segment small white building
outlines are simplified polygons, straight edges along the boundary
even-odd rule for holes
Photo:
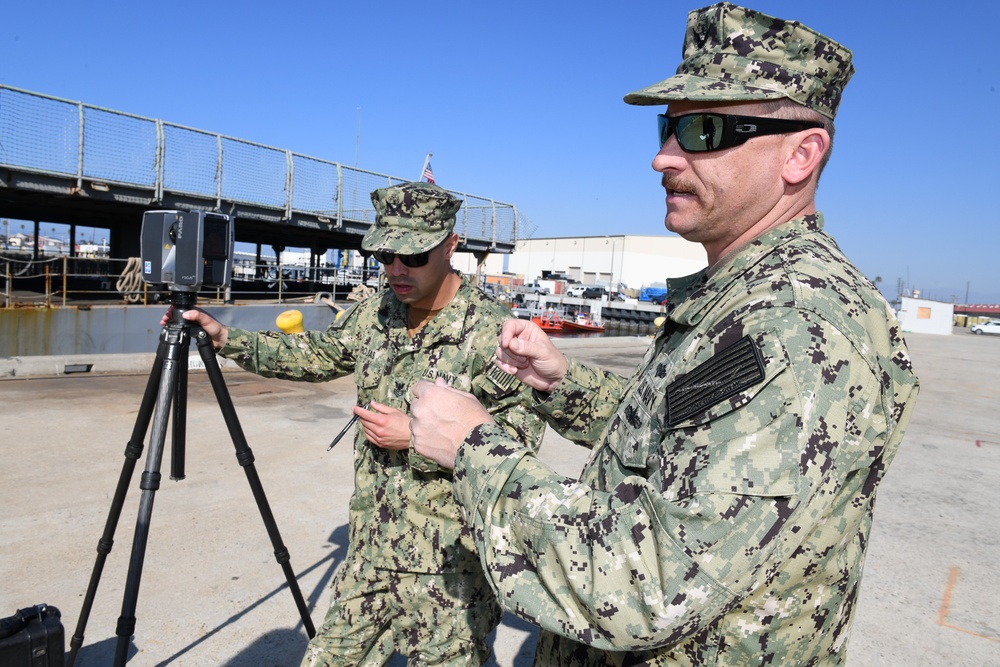
[[[622,284],[635,291],[644,286],[663,286],[666,279],[693,274],[707,266],[707,254],[700,244],[687,241],[678,236],[658,235],[620,235],[614,236],[562,237],[522,239],[518,241],[514,252],[510,255],[492,254],[488,256],[484,269],[484,273],[520,275],[527,282],[543,277],[543,271],[564,275],[585,285],[602,285],[617,290]],[[475,260],[470,254],[459,253],[453,262],[454,267],[467,273],[475,273]]]
[[[901,305],[897,315],[904,332],[940,334],[945,335],[951,335],[953,328],[954,304],[909,297],[901,297]]]

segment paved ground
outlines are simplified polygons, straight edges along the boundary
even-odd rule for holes
[[[907,338],[924,387],[910,431],[882,487],[848,663],[850,667],[893,665],[1000,665],[1000,612],[994,603],[1000,584],[996,562],[1000,549],[1000,338],[978,337],[957,329],[954,336],[911,335]],[[186,480],[169,482],[170,454],[163,461],[164,482],[155,499],[140,590],[131,665],[236,666],[297,665],[307,639],[205,375],[192,369],[187,403]],[[87,359],[18,359],[19,378],[0,380],[0,508],[0,614],[43,601],[61,609],[68,639],[74,632],[143,391],[152,357],[101,359],[90,373],[51,375]],[[314,622],[319,625],[328,602],[327,583],[346,550],[347,501],[353,484],[350,446],[325,451],[331,437],[346,422],[355,393],[351,379],[316,385],[265,380],[236,369],[224,374],[265,491]],[[76,664],[83,667],[111,664],[138,507],[139,481],[144,455],[132,480]],[[624,373],[636,364],[647,342],[640,338],[598,338],[564,341],[568,353]],[[530,625],[507,615],[494,643],[497,667],[529,666],[535,635]],[[541,456],[562,473],[578,473],[587,453],[549,432]]]

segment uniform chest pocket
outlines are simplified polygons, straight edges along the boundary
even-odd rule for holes
[[[604,439],[608,448],[623,466],[639,471],[647,467],[649,457],[658,447],[662,430],[662,414],[665,396],[664,387],[670,376],[671,363],[668,357],[661,362],[650,365],[644,373],[632,380],[616,413],[610,422]]]
[[[387,353],[381,350],[373,350],[370,354],[365,356],[358,365],[355,372],[355,380],[358,387],[370,391],[372,391],[378,387],[387,374],[389,369],[390,360]]]
[[[761,386],[765,379],[765,367],[761,349],[756,341],[748,335],[726,347],[692,369],[678,376],[667,385],[664,421],[669,429],[689,420],[712,419],[712,413],[724,412],[749,402],[755,389]]]

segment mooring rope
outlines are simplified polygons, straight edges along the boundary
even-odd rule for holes
[[[116,288],[126,302],[136,303],[141,300],[142,296],[141,286],[142,282],[140,268],[141,270],[141,259],[138,257],[130,257],[127,262],[126,266],[116,283]]]

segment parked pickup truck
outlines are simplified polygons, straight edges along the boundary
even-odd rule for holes
[[[527,293],[531,293],[541,295],[547,295],[551,292],[548,287],[541,285],[536,281],[523,285],[522,292]]]
[[[639,299],[639,301],[647,301],[657,305],[661,305],[665,302],[667,294],[666,288],[652,287],[646,287],[641,289]]]

